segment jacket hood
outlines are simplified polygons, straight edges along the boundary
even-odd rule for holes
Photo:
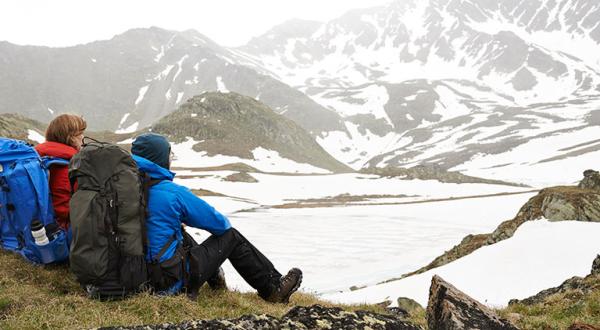
[[[153,133],[146,133],[139,136],[133,141],[131,150],[132,154],[142,157],[166,169],[169,169],[169,158],[171,147],[165,136]]]
[[[138,166],[139,170],[149,175],[152,179],[167,180],[172,181],[175,176],[175,173],[168,170],[145,158],[135,155],[131,155],[136,162]]]
[[[48,141],[38,144],[35,148],[40,156],[47,156],[60,158],[70,160],[78,151],[74,148],[70,146],[61,143],[55,142]]]

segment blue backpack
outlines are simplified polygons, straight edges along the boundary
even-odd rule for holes
[[[2,248],[19,253],[32,263],[46,264],[68,260],[69,251],[67,233],[58,226],[55,221],[49,186],[49,167],[55,164],[63,166],[69,165],[67,160],[54,158],[41,158],[33,147],[21,141],[4,138],[0,138],[0,244]],[[45,228],[49,243],[44,245],[37,245],[31,231],[31,224],[33,220],[38,220]]]

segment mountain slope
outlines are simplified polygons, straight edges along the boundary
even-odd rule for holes
[[[147,29],[136,29],[130,30],[109,40],[64,48],[20,46],[0,41],[0,71],[3,75],[0,91],[0,113],[16,111],[31,118],[47,122],[56,114],[66,112],[82,114],[87,118],[90,128],[94,130],[108,129],[123,132],[131,132],[146,126],[175,109],[187,99],[204,91],[234,91],[259,98],[275,110],[295,120],[307,130],[316,134],[331,127],[343,128],[337,114],[321,106],[301,93],[278,81],[242,64],[248,62],[244,57],[218,45],[196,31],[173,32],[154,27]]]
[[[179,143],[193,140],[193,150],[197,152],[205,152],[208,157],[217,155],[230,156],[251,160],[256,158],[261,154],[277,153],[280,157],[335,172],[351,170],[336,160],[324,151],[306,131],[292,121],[274,112],[266,106],[252,98],[235,93],[220,93],[205,93],[191,98],[176,111],[163,118],[151,127],[151,131],[167,135],[171,142]]]
[[[275,77],[304,92],[317,102],[337,112],[344,120],[345,130],[332,129],[319,135],[318,142],[331,154],[354,168],[395,166],[438,165],[446,169],[457,169],[477,176],[492,177],[497,173],[489,168],[526,163],[526,168],[512,168],[501,174],[505,180],[522,181],[527,175],[517,178],[513,175],[521,170],[534,173],[541,162],[549,162],[556,168],[583,155],[590,159],[598,159],[600,148],[592,134],[576,135],[579,129],[590,131],[599,124],[597,120],[600,101],[600,4],[590,0],[554,0],[510,1],[434,0],[422,1],[393,1],[389,5],[351,11],[327,23],[293,21],[282,24],[240,48]],[[533,159],[507,159],[511,150],[519,146],[535,145],[544,143],[551,147],[557,142],[562,146]],[[576,177],[583,168],[576,168],[572,174]],[[486,158],[485,165],[478,158]]]

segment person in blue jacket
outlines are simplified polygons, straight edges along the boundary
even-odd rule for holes
[[[170,294],[186,290],[191,299],[195,299],[199,288],[207,281],[212,288],[225,287],[224,275],[220,266],[227,258],[246,282],[254,288],[263,299],[272,302],[287,303],[291,294],[297,290],[302,280],[302,272],[294,267],[283,277],[269,260],[230,224],[229,220],[210,205],[196,196],[187,188],[172,182],[175,174],[169,170],[171,149],[168,141],[164,136],[152,133],[139,135],[133,142],[131,151],[139,169],[149,177],[146,225],[148,243],[147,258],[152,285],[159,292]],[[182,228],[182,224],[209,231],[212,235],[199,245]]]

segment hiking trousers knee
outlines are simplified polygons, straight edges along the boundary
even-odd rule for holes
[[[189,277],[189,290],[193,294],[210,278],[215,275],[223,262],[228,259],[236,270],[247,283],[258,291],[259,295],[264,298],[269,296],[276,288],[282,275],[278,272],[270,261],[240,233],[235,228],[231,228],[221,235],[212,235],[200,244],[195,244],[190,248]]]

